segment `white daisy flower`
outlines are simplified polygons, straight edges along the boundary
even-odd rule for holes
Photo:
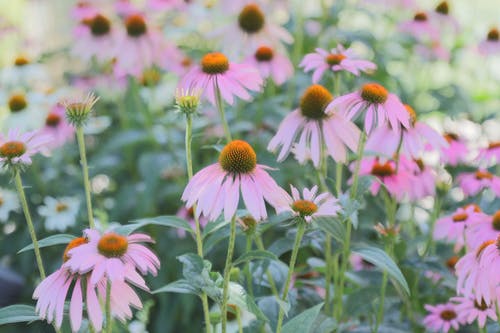
[[[59,198],[47,197],[44,200],[44,205],[39,207],[38,210],[39,215],[45,217],[45,228],[48,230],[52,230],[65,231],[69,227],[75,225],[80,203],[79,199],[72,197],[63,197]]]
[[[0,188],[0,222],[7,222],[10,212],[19,210],[20,206],[19,200],[16,192],[12,191],[2,188]]]

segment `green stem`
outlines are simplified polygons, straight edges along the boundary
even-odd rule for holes
[[[253,298],[253,284],[252,277],[250,269],[250,264],[248,261],[245,265],[244,269],[247,282],[247,287],[249,295]],[[247,234],[246,239],[246,251],[247,253],[251,251],[252,249],[252,236]]]
[[[232,259],[234,250],[236,235],[236,215],[231,219],[230,228],[230,234],[229,239],[228,250],[224,269],[223,290],[223,296],[221,309],[222,329],[222,333],[226,333],[227,327],[227,313],[228,291],[230,274],[232,263]]]
[[[232,137],[229,128],[226,118],[224,108],[224,106],[218,83],[217,83],[214,88],[215,90],[214,95],[215,93],[216,101],[216,105],[219,112],[219,113],[223,127],[227,143],[231,142],[232,141]]]
[[[296,261],[302,238],[305,232],[306,222],[304,221],[299,221],[293,249],[290,261],[288,273],[283,292],[282,299],[283,302],[286,302],[289,290],[291,280],[294,270]],[[283,307],[280,307],[277,326],[276,333],[280,333],[282,327],[284,316],[284,312]]]
[[[77,138],[79,149],[80,157],[80,161],[82,169],[85,194],[89,224],[90,228],[95,228],[94,218],[93,214],[91,198],[91,193],[88,167],[86,153],[84,137],[83,128],[82,126],[77,126],[76,131]]]
[[[237,307],[236,310],[236,314],[238,327],[238,331],[239,333],[243,333],[243,327],[241,317],[241,311],[239,307]]]
[[[22,207],[28,227],[29,232],[33,245],[36,259],[41,279],[45,279],[46,276],[41,255],[38,242],[36,235],[29,208],[23,186],[22,181],[20,174],[20,172],[17,168],[14,172],[14,175],[16,188],[20,198]]]
[[[266,275],[273,295],[279,298],[279,293],[274,280],[271,273],[270,273],[269,269],[266,269]],[[257,246],[258,249],[262,251],[265,251],[265,246],[264,248],[263,242],[260,235],[256,234],[255,237],[255,242]]]
[[[330,281],[332,280],[332,256],[331,241],[331,237],[328,233],[325,236],[325,259],[326,263],[325,268],[326,269],[325,274],[325,312],[328,313],[330,312],[330,293],[331,285]]]
[[[192,149],[192,114],[186,114],[186,125],[185,142],[186,158],[188,178],[190,181],[193,176]],[[201,228],[198,216],[196,213],[196,206],[193,206],[193,214],[195,222],[195,234],[197,249],[197,254],[203,259],[203,246],[202,239]],[[206,333],[211,333],[210,314],[207,294],[203,291],[200,297],[201,297],[203,310],[204,314],[205,326]]]
[[[339,272],[338,285],[336,289],[335,304],[335,311],[336,313],[335,318],[339,324],[341,320],[343,311],[343,298],[345,275],[348,266],[350,251],[350,245],[352,226],[352,221],[347,220],[345,239],[343,244],[342,257]],[[357,158],[353,175],[353,183],[351,189],[350,198],[352,199],[356,198],[359,179],[359,173],[366,140],[366,135],[363,130],[358,147]]]
[[[106,301],[105,305],[106,325],[106,332],[108,333],[112,333],[112,327],[111,308],[111,281],[109,280],[107,281],[106,290]]]
[[[433,254],[435,251],[435,245],[433,236],[435,225],[435,223],[440,212],[441,206],[441,199],[438,193],[435,198],[434,208],[432,213],[431,216],[431,223],[429,232],[427,236],[427,241],[425,250],[422,256],[422,257],[428,254]]]
[[[342,192],[342,176],[343,172],[342,165],[341,163],[337,163],[336,166],[336,184],[335,188],[336,188],[337,197],[341,197],[340,196]]]

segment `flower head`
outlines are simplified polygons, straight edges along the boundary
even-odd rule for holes
[[[486,39],[479,44],[478,48],[480,53],[485,56],[496,55],[500,54],[500,33],[498,29],[499,28],[494,27],[489,30],[487,34]]]
[[[470,173],[462,173],[458,175],[458,181],[460,186],[465,194],[469,196],[473,196],[480,192],[481,190],[486,189],[490,189],[497,195],[495,196],[500,196],[500,177],[493,174],[486,170],[478,169],[477,171]]]
[[[94,106],[99,98],[92,93],[88,93],[85,98],[76,98],[69,100],[62,101],[61,104],[66,110],[66,117],[70,123],[77,127],[83,125],[87,120]]]
[[[234,140],[227,144],[220,153],[218,163],[213,164],[201,170],[190,180],[183,193],[182,200],[186,202],[187,208],[197,204],[196,214],[202,214],[214,221],[223,211],[225,220],[230,220],[234,215],[239,204],[240,192],[247,210],[257,221],[267,217],[265,201],[275,208],[280,206],[287,201],[288,196],[266,172],[267,166],[257,164],[257,157],[254,150],[246,141]]]
[[[278,85],[282,84],[293,75],[293,66],[290,60],[286,56],[279,53],[276,49],[266,45],[263,45],[256,49],[255,54],[248,56],[245,62],[253,67],[257,68],[264,79],[271,78]]]
[[[13,191],[7,190],[9,189],[0,188],[0,222],[7,222],[10,212],[17,211],[20,207],[19,199],[17,193]]]
[[[423,324],[429,329],[434,332],[442,332],[446,333],[452,328],[457,331],[462,323],[462,322],[458,316],[455,303],[447,303],[445,304],[438,304],[434,306],[426,304],[425,308],[429,313],[424,319]]]
[[[10,129],[6,137],[0,133],[0,163],[4,163],[4,166],[17,167],[23,167],[32,163],[31,157],[40,151],[50,142],[50,138],[40,135],[38,131],[22,133],[15,129]]]
[[[45,135],[52,138],[48,146],[49,148],[54,149],[62,146],[66,143],[74,138],[75,128],[70,124],[65,116],[65,110],[63,106],[57,103],[52,109],[46,116],[45,123],[43,127],[40,131],[40,135]]]
[[[480,328],[484,327],[486,323],[488,318],[492,319],[493,321],[497,321],[497,317],[494,304],[492,302],[488,303],[485,302],[484,299],[479,302],[471,297],[454,297],[449,299],[456,304],[456,309],[458,316],[459,320],[465,323],[472,324],[476,319]]]
[[[196,112],[198,108],[200,102],[200,98],[201,92],[193,90],[187,89],[188,90],[180,89],[176,90],[175,100],[177,108],[182,112],[186,114],[192,114]]]
[[[500,141],[492,141],[485,147],[481,149],[478,156],[478,160],[487,162],[488,163],[499,163],[500,161]]]
[[[45,226],[47,230],[52,230],[65,231],[69,227],[75,225],[77,216],[79,210],[80,202],[77,198],[71,197],[64,197],[56,199],[51,197],[46,197],[44,200],[44,205],[38,207],[38,213],[45,218]]]
[[[447,141],[448,145],[441,147],[441,154],[440,154],[442,162],[446,163],[452,166],[455,166],[462,162],[465,162],[469,151],[465,143],[457,134],[451,133],[445,133],[443,137]]]
[[[117,35],[112,27],[111,20],[106,16],[100,13],[96,13],[92,16],[84,19],[75,30],[75,41],[71,51],[73,55],[87,62],[89,62],[93,57],[100,62],[110,61],[114,56],[114,48]]]
[[[311,222],[312,219],[317,216],[336,216],[340,209],[337,199],[327,192],[317,194],[318,186],[315,186],[310,189],[304,188],[301,196],[300,192],[291,184],[291,189],[292,197],[287,201],[289,201],[288,205],[279,208],[279,211],[291,211],[293,214],[302,218],[307,222]]]
[[[416,12],[412,20],[404,22],[400,25],[400,30],[411,35],[416,39],[420,41],[435,41],[439,40],[439,31],[434,25],[431,21],[428,13],[424,12]]]

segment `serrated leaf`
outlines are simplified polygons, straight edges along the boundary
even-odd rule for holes
[[[246,252],[233,262],[233,265],[237,265],[243,263],[254,260],[278,260],[278,258],[272,253],[268,251],[257,250],[253,250],[253,251]]]
[[[120,234],[127,235],[138,229],[148,225],[156,225],[161,226],[178,228],[193,233],[193,230],[189,223],[182,219],[176,216],[165,215],[156,217],[148,218],[132,221],[134,223],[123,225],[114,229],[114,231]]]
[[[299,332],[304,333],[310,333],[313,325],[324,303],[320,303],[313,307],[306,310],[293,318],[283,326],[282,333],[295,333]]]
[[[30,322],[40,320],[39,316],[37,315],[33,306],[28,305],[24,305],[18,304],[20,305],[13,305],[1,308],[0,309],[0,325],[11,324],[11,323]]]
[[[389,255],[388,255],[382,250],[376,247],[363,245],[364,246],[358,246],[353,248],[352,252],[357,254],[367,261],[371,263],[382,270],[386,270],[389,275],[392,279],[390,280],[396,283],[409,295],[410,295],[409,287],[405,278],[399,268]]]
[[[166,292],[176,293],[187,294],[192,294],[199,295],[199,293],[197,289],[191,286],[191,285],[188,281],[184,279],[180,279],[180,280],[175,281],[164,286],[151,292],[154,294]]]
[[[343,245],[345,238],[345,227],[343,222],[337,218],[333,217],[319,216],[312,219],[317,224],[320,229],[329,234],[336,240]]]
[[[71,241],[76,238],[75,236],[67,234],[56,234],[40,240],[38,242],[39,247],[41,248],[50,246],[63,244],[67,244]],[[19,254],[29,250],[33,250],[34,249],[33,244],[31,244],[24,247],[16,253],[18,253]]]

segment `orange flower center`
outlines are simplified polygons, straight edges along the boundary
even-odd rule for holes
[[[273,49],[267,46],[262,46],[258,48],[254,55],[258,62],[267,62],[272,60],[274,55]]]
[[[440,315],[441,319],[445,320],[446,321],[450,321],[456,318],[457,316],[456,312],[452,310],[443,310]]]
[[[15,59],[14,64],[16,66],[21,67],[26,65],[29,64],[29,60],[26,57],[20,56]]]
[[[346,57],[345,55],[341,54],[329,54],[326,58],[325,60],[327,64],[328,64],[331,66],[340,64]]]
[[[26,152],[27,147],[26,146],[23,142],[19,141],[9,141],[0,146],[0,156],[8,158],[8,159],[18,157],[22,155]]]
[[[49,113],[46,118],[46,122],[45,120],[46,126],[53,127],[57,127],[59,124],[61,120],[61,118],[58,114],[54,113]]]
[[[489,41],[498,42],[500,37],[500,34],[498,29],[496,28],[491,28],[487,35],[487,40]]]
[[[333,100],[333,96],[327,89],[320,85],[316,84],[309,87],[304,93],[301,98],[300,102],[300,106],[301,114],[306,117],[312,119],[320,120],[328,116],[325,113],[325,109],[329,103]]]
[[[10,98],[8,102],[9,109],[13,112],[17,112],[21,111],[27,107],[27,101],[24,95],[20,94],[15,94],[10,97]]]
[[[310,216],[317,212],[318,208],[318,206],[314,203],[308,200],[298,200],[294,202],[293,201],[292,207],[291,205],[292,210],[300,214],[300,216],[304,217],[306,216]]]
[[[364,85],[363,84],[361,91],[361,95],[362,99],[370,103],[375,104],[380,104],[385,103],[388,97],[388,92],[382,85],[375,83],[369,83]]]
[[[486,303],[484,299],[482,297],[481,302],[482,303],[478,303],[475,299],[474,304],[475,308],[476,308],[481,311],[484,311],[490,307],[486,304]]]
[[[414,16],[414,21],[420,22],[424,22],[427,21],[428,17],[427,19],[427,14],[423,12],[417,12]]]
[[[108,258],[115,257],[119,257],[123,256],[126,252],[128,248],[128,243],[127,238],[121,235],[112,232],[106,234],[102,236],[98,243],[98,249],[101,254]]]
[[[67,210],[68,208],[69,207],[65,204],[61,202],[57,203],[56,207],[56,211],[59,213]]]
[[[382,164],[377,161],[372,167],[371,172],[372,175],[379,177],[387,177],[395,174],[395,170],[393,167],[390,162],[385,162],[387,163]]]
[[[454,141],[458,141],[458,135],[457,135],[453,133],[446,133],[443,135],[445,139],[448,143],[450,143]]]
[[[240,13],[238,18],[238,22],[241,29],[246,32],[250,34],[256,33],[260,31],[263,27],[265,23],[265,16],[260,7],[256,4],[251,3],[245,6]]]
[[[468,219],[468,214],[466,213],[456,213],[458,214],[454,214],[452,218],[453,222],[463,222]]]
[[[224,54],[216,52],[212,52],[214,53],[209,53],[203,56],[201,60],[201,68],[204,73],[211,74],[222,74],[226,72],[229,68],[229,60]]]
[[[492,225],[495,230],[500,231],[500,210],[499,210],[493,215],[492,220]]]
[[[450,269],[454,269],[457,262],[458,262],[459,258],[458,256],[453,256],[449,258],[446,262],[447,267]]]
[[[449,6],[447,2],[448,1],[442,1],[435,9],[436,12],[440,14],[447,15],[449,14]]]
[[[410,121],[412,125],[416,125],[415,124],[417,117],[416,113],[412,107],[406,104],[405,103],[405,108],[410,118]]]
[[[257,159],[256,154],[254,150],[247,142],[240,140],[234,140],[227,144],[223,149],[220,154],[219,159],[219,163],[223,169],[227,172],[240,174],[243,173],[249,173],[253,171],[256,167]]]
[[[147,26],[144,17],[138,14],[135,14],[128,17],[125,22],[127,33],[130,37],[139,37],[147,32]]]
[[[497,142],[493,142],[489,143],[488,148],[489,149],[493,149],[500,148],[500,141],[495,141]]]
[[[467,209],[469,207],[473,207],[473,211],[477,213],[481,212],[481,208],[476,204],[469,204],[465,206],[464,205],[464,209]]]
[[[88,243],[88,240],[84,237],[78,237],[69,242],[69,243],[64,251],[63,256],[63,262],[65,262],[69,260],[70,258],[68,254],[68,253],[70,250],[86,243]]]
[[[88,25],[93,36],[98,37],[100,37],[106,35],[110,32],[111,24],[109,19],[104,16],[100,14],[95,15],[92,19],[88,20],[87,25]]]
[[[484,171],[478,170],[477,172],[476,170],[475,176],[477,180],[489,179],[489,180],[493,178],[493,175],[490,173],[486,171]]]
[[[191,58],[187,57],[186,57],[182,59],[181,64],[182,67],[187,67],[191,66],[193,62]]]
[[[490,245],[495,244],[495,241],[493,240],[490,240],[483,242],[478,248],[476,251],[476,259],[480,259],[479,258],[486,247]]]

